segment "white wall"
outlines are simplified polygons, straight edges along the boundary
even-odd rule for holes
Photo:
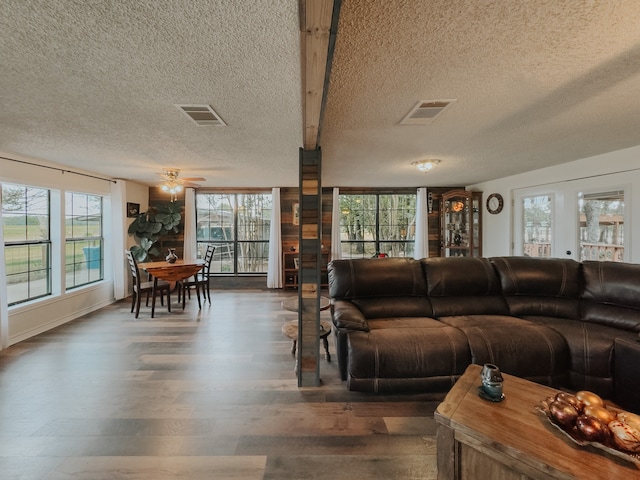
[[[628,261],[640,264],[640,208],[633,208],[634,198],[640,190],[640,146],[612,152],[530,172],[467,186],[467,189],[482,191],[484,202],[491,193],[500,193],[504,199],[504,208],[500,214],[494,215],[487,213],[486,204],[483,208],[483,256],[487,257],[513,254],[511,249],[513,216],[513,192],[519,189],[550,185],[575,192],[613,185],[628,187],[628,194],[625,198],[625,217],[628,228],[624,233],[628,236],[629,254]],[[556,213],[562,216],[562,211]]]
[[[124,210],[124,227],[122,233],[123,243],[122,248],[116,247],[116,250],[122,252],[126,249],[130,249],[134,245],[136,245],[136,240],[134,236],[128,234],[128,228],[135,219],[126,217],[126,202],[136,203],[140,205],[140,212],[144,212],[148,210],[149,191],[149,187],[131,182],[125,183],[125,190],[123,206]],[[132,279],[129,270],[129,266],[124,256],[122,257],[123,267],[123,275],[126,280],[124,284],[125,288],[124,296],[129,296],[132,292]],[[123,298],[116,294],[116,298]]]
[[[0,183],[12,183],[46,188],[52,190],[52,196],[63,198],[66,191],[102,195],[104,199],[104,231],[105,243],[104,280],[66,292],[53,284],[55,295],[6,308],[6,277],[0,278],[0,304],[4,303],[4,308],[0,308],[0,349],[26,339],[114,302],[116,297],[114,293],[117,285],[128,285],[130,273],[113,260],[123,262],[123,246],[129,247],[134,240],[127,235],[127,228],[132,219],[126,218],[125,210],[127,201],[141,204],[141,209],[146,209],[148,202],[148,187],[119,180],[117,186],[107,180],[77,175],[73,173],[15,162],[0,158]],[[65,166],[0,151],[0,156],[65,170],[72,170]],[[80,172],[100,177],[101,175],[90,172]],[[127,294],[129,289],[120,288]],[[112,222],[108,219],[121,219]]]

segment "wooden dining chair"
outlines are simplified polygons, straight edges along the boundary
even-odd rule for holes
[[[161,305],[164,305],[164,295],[166,292],[167,298],[167,303],[168,311],[171,312],[171,303],[170,299],[171,283],[162,280],[158,280],[154,291],[154,281],[141,281],[139,268],[130,250],[125,250],[133,280],[133,292],[131,308],[133,314],[135,306],[135,318],[138,318],[139,314],[141,299],[142,294],[146,293],[146,307],[149,303],[149,295],[152,294],[152,319],[155,306],[156,296],[159,291],[160,294]]]
[[[190,292],[191,288],[196,288],[196,293],[198,300],[199,308],[201,308],[201,303],[199,291],[202,289],[202,296],[203,302],[206,298],[211,305],[210,292],[210,283],[209,276],[213,255],[215,250],[215,246],[209,244],[206,249],[203,268],[197,274],[182,282],[179,286],[179,302],[181,294],[183,310],[185,307],[185,298],[187,294],[191,298]]]

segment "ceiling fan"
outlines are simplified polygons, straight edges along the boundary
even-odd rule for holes
[[[166,169],[160,176],[164,178],[163,184],[174,183],[172,184],[180,185],[183,187],[192,187],[196,188],[202,186],[199,184],[194,182],[206,181],[206,179],[202,177],[179,178],[180,170],[178,169]]]
[[[200,184],[194,182],[203,181],[207,180],[202,177],[179,178],[180,169],[167,169],[160,175],[165,179],[159,186],[162,191],[171,194],[173,200],[176,194],[181,192],[186,187],[190,187],[195,188],[200,187]]]

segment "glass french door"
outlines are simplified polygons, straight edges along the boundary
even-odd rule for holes
[[[522,242],[521,246],[523,255],[533,257],[544,257],[548,258],[552,256],[553,222],[553,196],[548,194],[542,194],[542,195],[528,196],[522,198],[522,213],[523,217],[522,234]]]
[[[514,225],[512,250],[514,255],[547,258],[556,256],[556,224],[557,195],[553,192],[536,192],[523,190],[514,192]]]
[[[605,261],[625,261],[629,254],[625,250],[625,205],[625,189],[608,189],[601,185],[591,185],[585,181],[581,186],[578,182],[556,185],[545,190],[538,189],[523,189],[514,191],[514,210],[512,255],[538,257],[571,258],[578,261],[588,260]]]

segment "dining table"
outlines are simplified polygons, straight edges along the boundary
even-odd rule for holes
[[[153,296],[156,292],[158,279],[170,282],[179,282],[197,274],[204,266],[204,260],[200,259],[179,259],[172,263],[165,261],[144,262],[137,264],[139,268],[147,272],[153,279]],[[154,317],[155,301],[152,305],[151,317]],[[196,283],[196,294],[199,295],[199,290]]]

